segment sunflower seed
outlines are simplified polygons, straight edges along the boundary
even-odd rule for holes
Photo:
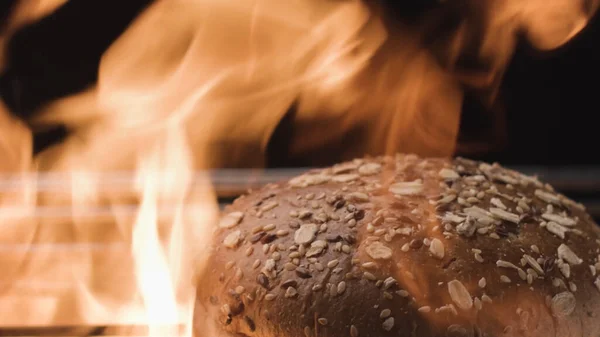
[[[431,241],[429,248],[430,251],[433,256],[439,259],[443,259],[445,254],[444,245],[439,239],[435,238]]]
[[[376,241],[372,243],[366,248],[366,253],[372,258],[378,260],[386,260],[391,259],[392,255],[392,250],[380,242]]]
[[[457,306],[462,309],[466,310],[470,309],[473,305],[473,301],[470,294],[464,285],[459,281],[455,279],[455,280],[448,282],[448,291],[452,299]]]
[[[238,225],[241,221],[245,213],[241,212],[232,212],[222,217],[219,223],[219,227],[223,228],[228,229],[232,228]]]
[[[551,221],[550,221],[545,226],[548,231],[562,239],[566,238],[565,237],[565,233],[569,230],[555,222]]]
[[[421,193],[423,189],[423,183],[417,180],[410,182],[401,182],[393,184],[389,187],[389,191],[394,194],[404,196],[416,195]]]
[[[312,242],[316,237],[316,234],[318,230],[318,228],[316,224],[307,224],[300,226],[300,227],[295,233],[294,240],[296,244],[301,245],[308,244]]]
[[[489,209],[489,212],[496,217],[500,219],[512,222],[516,224],[520,223],[520,217],[516,214],[506,211],[503,209],[493,207]]]
[[[534,195],[543,201],[550,203],[556,204],[560,204],[560,199],[555,195],[551,193],[543,191],[543,190],[538,189],[534,191]]]
[[[429,306],[423,306],[419,308],[418,307],[418,311],[423,313],[427,313],[431,311],[431,307]]]
[[[455,171],[451,169],[446,168],[442,168],[438,173],[441,178],[447,180],[455,180],[459,178],[460,178],[459,174]]]
[[[543,213],[545,214],[542,214],[542,218],[549,221],[553,221],[563,226],[570,227],[575,226],[577,222],[575,220],[560,215],[547,213]]]
[[[224,246],[228,248],[233,249],[237,247],[241,240],[241,231],[238,230],[233,232],[226,236],[223,242]]]
[[[574,265],[578,265],[584,262],[583,261],[583,260],[576,255],[567,245],[563,244],[562,244],[557,248],[558,256],[559,258],[564,260],[568,262],[569,264]]]

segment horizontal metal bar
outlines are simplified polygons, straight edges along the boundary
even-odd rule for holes
[[[288,169],[224,169],[196,172],[192,182],[206,182],[205,177],[209,177],[212,184],[218,188],[254,186],[283,181],[306,172],[313,168],[292,168]],[[600,166],[559,167],[527,166],[515,166],[509,168],[531,175],[536,175],[546,182],[568,187],[573,186],[584,188],[600,188]],[[21,189],[24,184],[34,184],[38,191],[65,191],[71,182],[78,182],[77,176],[74,177],[68,173],[57,172],[47,173],[42,172],[30,174],[0,174],[0,192]],[[100,187],[112,188],[122,188],[133,184],[135,180],[132,172],[105,172],[101,173],[85,173],[85,178],[97,179]]]
[[[113,336],[122,336],[133,337],[142,336],[147,337],[149,333],[149,329],[147,325],[112,325],[102,326],[90,325],[88,326],[83,325],[79,326],[50,326],[28,327],[0,327],[0,337],[9,337],[17,336],[21,337],[28,336],[59,337],[92,336],[102,336],[106,337]],[[186,327],[182,325],[174,325],[172,326],[166,326],[152,327],[156,329],[164,329],[175,335],[168,335],[175,337],[178,335],[183,335]]]

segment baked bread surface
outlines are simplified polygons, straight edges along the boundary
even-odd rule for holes
[[[420,158],[411,154],[392,157],[365,158],[310,172],[285,182],[271,185],[243,196],[227,207],[214,233],[213,245],[207,268],[198,279],[196,334],[202,336],[206,319],[225,335],[263,337],[388,337],[486,336],[569,337],[600,337],[600,262],[600,230],[582,206],[554,191],[552,187],[536,179],[499,166],[465,159]]]

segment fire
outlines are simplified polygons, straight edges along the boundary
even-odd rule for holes
[[[0,289],[0,326],[47,325],[106,325],[135,324],[149,326],[148,335],[191,335],[194,273],[201,273],[218,210],[208,177],[200,172],[208,168],[264,166],[267,142],[291,105],[297,106],[293,120],[295,131],[289,155],[302,155],[343,139],[349,130],[361,130],[362,138],[334,159],[346,159],[368,153],[416,152],[422,155],[449,155],[454,152],[462,100],[461,77],[454,73],[453,62],[443,63],[425,48],[420,27],[405,27],[397,32],[386,29],[383,19],[361,1],[287,0],[161,0],[146,9],[101,58],[98,85],[82,93],[55,102],[41,111],[34,125],[64,123],[73,133],[65,142],[40,154],[31,162],[31,132],[0,110],[0,126],[11,132],[0,133],[0,152],[10,160],[0,162],[2,172],[17,172],[3,179],[5,190],[0,216],[4,227],[0,241],[12,247],[0,253],[6,283]],[[556,47],[571,38],[588,19],[566,0],[542,12],[516,1],[490,1],[488,33],[518,17],[534,42],[541,47]],[[20,6],[4,38],[19,26],[51,12],[66,1],[52,1]],[[501,64],[514,42],[494,44],[494,38],[507,33],[503,29],[500,35],[487,35],[481,49],[482,56],[500,55]],[[454,61],[467,38],[458,35],[444,55]]]

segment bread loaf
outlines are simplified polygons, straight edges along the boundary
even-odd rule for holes
[[[361,159],[310,172],[286,182],[269,186],[241,197],[227,208],[215,232],[209,268],[198,280],[197,306],[225,335],[263,337],[383,337],[491,336],[564,337],[600,336],[600,231],[583,207],[536,179],[499,166],[463,159],[426,159],[411,155]],[[195,331],[202,337],[201,326]]]

